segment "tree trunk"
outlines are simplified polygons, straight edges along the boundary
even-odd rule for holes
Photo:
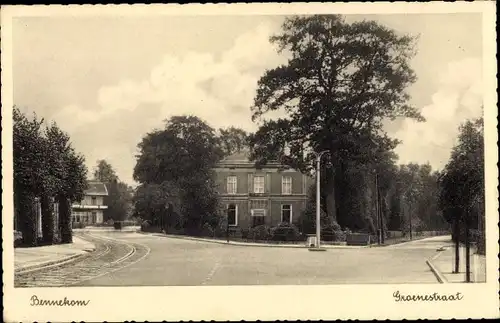
[[[19,204],[16,208],[19,212],[20,224],[22,235],[23,243],[28,246],[37,246],[37,217],[35,205],[35,198],[31,195],[23,192],[21,192],[16,200],[17,200]]]
[[[326,182],[326,190],[325,194],[321,194],[326,196],[326,212],[330,221],[337,222],[336,196],[335,189],[336,189],[335,184],[335,172],[333,169],[329,169],[325,172]]]
[[[63,197],[59,197],[59,220],[61,236],[61,243],[72,243],[72,238],[71,217],[71,208],[69,199]]]
[[[465,234],[466,260],[466,281],[468,284],[471,280],[470,269],[470,242],[469,231],[470,223],[469,216],[470,216],[469,212],[466,213],[465,222]]]
[[[455,218],[454,221],[454,227],[455,247],[455,264],[454,273],[459,273],[459,267],[460,253],[459,246],[460,248],[459,242],[460,244],[460,237],[459,222],[458,218]]]
[[[45,195],[41,197],[42,226],[43,238],[44,243],[53,244],[54,242],[54,210],[52,200],[49,196]]]

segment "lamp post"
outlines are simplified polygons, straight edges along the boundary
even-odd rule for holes
[[[317,174],[316,179],[316,248],[320,248],[320,169],[321,157],[326,153],[328,153],[328,149],[324,151],[319,152],[321,153],[315,153],[316,159],[316,170]]]

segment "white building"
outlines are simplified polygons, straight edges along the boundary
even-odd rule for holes
[[[108,195],[108,191],[106,186],[104,183],[97,181],[89,181],[88,186],[89,186],[85,193],[84,197],[82,201],[78,203],[74,203],[72,206],[72,222],[75,223],[94,224],[98,224],[103,223],[103,210],[107,209],[107,207],[104,203],[104,197]]]

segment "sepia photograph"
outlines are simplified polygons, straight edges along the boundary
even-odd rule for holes
[[[3,208],[3,257],[4,281],[11,281],[12,293],[23,293],[22,306],[51,308],[97,306],[90,293],[113,287],[107,295],[134,294],[132,287],[161,287],[154,296],[160,303],[170,289],[210,294],[206,288],[238,287],[238,293],[227,293],[226,300],[245,293],[265,298],[266,288],[297,288],[295,298],[327,298],[328,293],[299,292],[299,288],[339,288],[354,286],[359,290],[393,285],[384,296],[389,302],[446,303],[445,309],[476,298],[459,288],[489,289],[488,282],[498,291],[498,255],[497,152],[496,133],[496,85],[495,72],[495,49],[484,44],[495,44],[494,24],[485,24],[485,9],[495,12],[495,4],[455,6],[449,3],[445,10],[392,13],[387,10],[284,10],[244,13],[244,6],[224,5],[182,11],[166,6],[164,15],[147,6],[119,6],[102,14],[72,7],[30,13],[10,5],[2,15],[2,98],[8,80],[10,98],[2,101],[2,201],[11,208]],[[498,315],[498,295],[486,294],[492,307],[484,315]],[[219,313],[225,319],[246,319],[237,312]],[[126,319],[145,320],[139,311]],[[101,320],[123,319],[102,315]]]

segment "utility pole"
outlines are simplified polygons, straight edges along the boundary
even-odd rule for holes
[[[377,227],[377,231],[378,244],[380,245],[382,242],[382,236],[381,231],[382,223],[380,211],[379,200],[378,181],[378,174],[376,170],[375,171],[375,193],[376,207]]]
[[[226,233],[227,243],[229,243],[229,206],[226,210]]]
[[[409,204],[409,226],[410,240],[412,240],[412,204],[410,199]]]
[[[455,246],[455,260],[454,273],[459,273],[459,271],[460,265],[459,267],[460,252],[459,247],[460,249],[459,242],[459,219],[456,217],[455,216],[454,223],[454,228]]]
[[[320,189],[320,169],[321,157],[329,151],[326,150],[316,154],[316,248],[320,248],[320,225],[321,227],[320,218],[320,196],[321,198]]]

